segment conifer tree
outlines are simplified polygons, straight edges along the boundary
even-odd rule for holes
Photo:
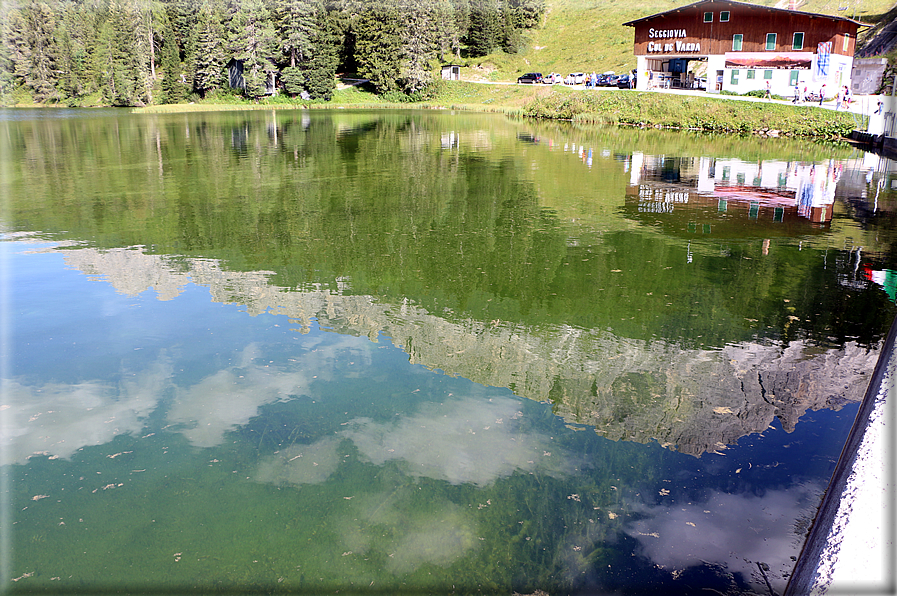
[[[54,36],[56,29],[56,12],[48,3],[37,0],[30,0],[17,9],[10,11],[5,39],[15,76],[19,83],[31,91],[36,101],[55,100],[59,98],[56,88],[57,79],[56,60],[57,49]]]
[[[336,72],[339,60],[339,49],[344,34],[342,21],[337,11],[323,11],[318,15],[317,30],[313,40],[314,53],[308,61],[308,66],[304,73],[304,85],[310,96],[314,99],[330,100],[336,85]]]
[[[141,6],[132,0],[110,0],[108,20],[101,36],[103,44],[108,48],[109,62],[104,93],[107,99],[114,105],[128,106],[133,105],[144,105],[152,101],[151,90],[152,86],[150,70],[151,63],[148,22],[146,14]]]
[[[470,0],[470,24],[467,36],[468,51],[474,56],[482,56],[490,53],[499,46],[502,39],[503,24],[501,18],[501,12],[498,0]]]
[[[440,61],[444,61],[449,60],[450,55],[460,59],[460,44],[461,32],[459,29],[459,20],[456,12],[456,8],[453,4],[451,0],[435,0],[434,6],[436,29],[436,42],[438,50],[438,57]]]
[[[521,36],[520,31],[516,25],[514,13],[506,2],[501,8],[502,31],[501,32],[502,49],[505,53],[514,54],[518,52],[521,44]]]
[[[8,42],[7,44],[9,27],[9,13],[5,10],[0,10],[0,34],[4,43],[0,43],[0,98],[11,93],[15,85],[14,68],[14,63]]]
[[[323,0],[276,0],[275,9],[275,19],[278,38],[278,44],[283,55],[288,59],[290,67],[295,67],[307,61],[314,54],[313,41],[318,32],[318,24],[324,9]]]
[[[403,62],[400,77],[400,83],[404,91],[409,94],[421,91],[432,81],[431,61],[435,60],[439,44],[438,5],[436,0],[405,0],[400,6],[406,34],[402,50]]]
[[[358,74],[368,79],[377,92],[381,93],[398,89],[397,82],[401,74],[402,66],[402,50],[407,33],[400,19],[399,10],[391,0],[360,0],[354,8],[355,14],[351,27],[355,40],[355,60],[358,66]]]
[[[173,28],[169,22],[164,31],[164,39],[162,49],[162,68],[163,72],[162,87],[164,103],[177,103],[183,100],[185,96],[185,86],[186,82],[183,77],[183,71],[180,59],[180,54]]]
[[[514,27],[521,29],[527,29],[537,27],[540,23],[545,11],[545,0],[506,0],[509,12],[511,13]]]
[[[197,27],[195,38],[191,43],[193,47],[192,74],[193,88],[201,97],[205,97],[207,93],[222,89],[226,84],[226,79],[224,73],[227,61],[225,52],[224,41],[225,32],[222,22],[221,5],[215,0],[204,0],[199,12]]]
[[[268,85],[272,82],[277,69],[274,59],[277,54],[277,38],[268,7],[262,0],[231,0],[228,25],[228,58],[242,62],[244,86],[244,92],[251,97],[258,97],[266,94]]]
[[[55,37],[58,49],[57,68],[58,76],[57,89],[64,100],[71,105],[79,105],[81,98],[97,89],[96,74],[93,70],[91,57],[97,46],[97,23],[103,15],[98,7],[83,3],[65,2],[60,7]]]

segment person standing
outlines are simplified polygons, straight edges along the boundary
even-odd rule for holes
[[[765,99],[771,100],[771,84],[769,80],[767,80],[766,83],[765,95]]]
[[[827,84],[823,83],[819,91],[819,105],[822,106],[825,97],[825,93],[826,85]]]

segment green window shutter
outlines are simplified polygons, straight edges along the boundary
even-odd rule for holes
[[[768,33],[766,37],[766,51],[774,51],[776,48],[776,43],[777,33]]]
[[[795,33],[794,32],[792,48],[794,50],[803,50],[804,34],[805,33],[799,32]]]
[[[755,79],[755,70],[749,69],[751,70],[747,70],[747,79]]]
[[[730,81],[731,85],[737,85],[738,83],[738,75],[739,71],[737,69],[733,69],[731,72],[731,79]]]
[[[772,78],[772,70],[770,69],[766,69],[768,70],[764,70],[764,79],[767,80],[771,80]]]
[[[795,70],[791,70],[793,71],[790,71],[790,86],[794,86],[798,84],[799,80],[799,71]]]
[[[743,44],[743,34],[734,34],[733,37],[732,51],[741,51]]]

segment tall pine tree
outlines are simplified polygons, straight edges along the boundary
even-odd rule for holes
[[[225,30],[222,22],[223,8],[217,0],[203,0],[199,13],[198,21],[195,36],[191,43],[192,64],[190,69],[192,74],[193,89],[203,98],[209,93],[223,89],[227,83],[225,72],[227,60],[224,42]]]
[[[163,77],[162,81],[163,103],[178,103],[186,97],[186,83],[180,58],[180,51],[178,47],[174,30],[169,21],[163,31],[162,62]]]
[[[57,11],[55,6],[38,0],[30,0],[17,9],[10,11],[5,39],[16,78],[21,85],[30,90],[35,100],[40,101],[58,100],[59,96],[57,92],[57,46],[55,40]]]
[[[318,15],[317,30],[313,40],[314,51],[304,72],[304,85],[310,96],[314,99],[330,100],[336,85],[336,72],[339,60],[339,48],[342,42],[344,33],[341,15],[338,11],[323,11]]]
[[[473,56],[483,56],[489,54],[498,47],[502,41],[503,24],[499,0],[470,0],[470,23],[466,40],[469,53]]]
[[[277,54],[277,38],[268,7],[263,0],[231,0],[228,25],[228,57],[241,63],[243,69],[244,91],[248,97],[259,97],[265,95],[269,86],[274,82],[274,73],[278,72],[274,59]]]
[[[409,94],[419,92],[426,88],[433,79],[431,62],[437,58],[440,28],[437,19],[439,15],[437,0],[403,0],[400,5],[406,33],[402,50],[403,62],[399,80],[403,91]]]
[[[377,92],[383,93],[397,89],[402,67],[403,48],[407,31],[401,19],[399,10],[392,0],[359,0],[352,8],[355,14],[351,27],[355,42],[355,61],[358,66],[358,74],[368,79]]]

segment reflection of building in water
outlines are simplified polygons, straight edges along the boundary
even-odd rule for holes
[[[837,408],[861,400],[879,352],[851,344],[827,351],[800,341],[784,346],[755,343],[731,344],[720,350],[686,349],[669,342],[629,339],[604,330],[557,326],[535,327],[484,322],[472,319],[449,320],[410,303],[392,304],[371,296],[342,294],[349,289],[299,291],[270,285],[269,273],[229,271],[210,259],[181,259],[175,262],[134,249],[109,250],[80,249],[63,251],[68,265],[112,284],[119,291],[133,296],[153,287],[161,300],[175,298],[189,282],[208,288],[215,302],[244,304],[249,315],[269,314],[287,316],[301,334],[315,326],[344,335],[365,336],[376,342],[384,335],[409,355],[409,361],[487,386],[510,388],[518,396],[552,403],[555,413],[571,424],[589,428],[608,439],[658,443],[694,455],[725,448],[747,434],[763,432],[777,418],[789,433],[807,409]]]
[[[690,229],[701,225],[704,233],[712,233],[706,225],[751,221],[770,223],[805,223],[826,224],[831,221],[836,187],[844,165],[833,161],[812,164],[780,161],[747,162],[736,159],[717,159],[706,157],[676,158],[646,155],[636,152],[633,156],[627,200],[627,209],[635,214],[671,214],[677,211],[689,213]]]

